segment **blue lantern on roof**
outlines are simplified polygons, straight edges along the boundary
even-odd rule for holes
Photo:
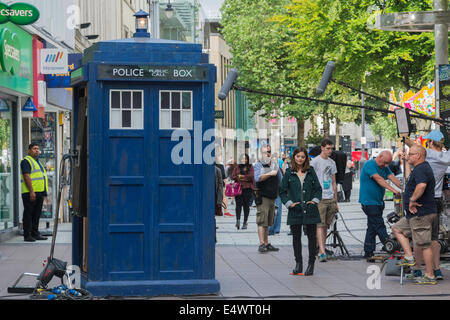
[[[136,19],[136,32],[134,35],[135,38],[141,37],[145,37],[149,38],[150,37],[150,33],[148,33],[148,18],[149,14],[143,10],[139,10],[138,12],[134,14],[134,15]]]

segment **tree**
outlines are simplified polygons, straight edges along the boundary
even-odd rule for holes
[[[292,76],[291,67],[290,50],[285,44],[294,40],[295,34],[282,25],[270,20],[276,14],[284,14],[289,0],[226,0],[221,8],[222,14],[222,32],[227,43],[231,48],[233,56],[232,63],[239,71],[238,82],[240,86],[265,91],[271,93],[287,93],[291,95],[303,94],[305,90],[302,80]],[[299,145],[304,145],[304,121],[310,117],[315,107],[315,104],[295,99],[284,98],[248,93],[247,95],[251,103],[252,112],[263,111],[263,117],[269,119],[275,108],[278,116],[291,116],[297,119],[299,136],[298,141]]]
[[[335,79],[344,81],[352,86],[386,98],[390,88],[405,89],[421,87],[434,77],[434,41],[432,33],[389,32],[374,30],[369,27],[372,18],[378,13],[373,0],[349,0],[345,1],[325,0],[292,0],[285,12],[276,16],[273,20],[286,27],[295,35],[295,39],[287,44],[291,51],[289,58],[292,69],[292,77],[302,80],[311,93],[315,90],[327,62],[331,60],[336,61]],[[384,8],[385,12],[414,11],[423,11],[432,9],[432,0],[397,0],[388,2],[388,7]],[[321,112],[327,116],[336,117],[342,121],[358,121],[360,110],[331,106],[321,106]],[[324,98],[346,102],[359,101],[359,97],[355,93],[331,82]]]

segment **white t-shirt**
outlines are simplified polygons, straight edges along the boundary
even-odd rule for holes
[[[435,180],[435,197],[438,198],[442,196],[443,182],[444,176],[450,164],[450,151],[444,152],[438,152],[427,148],[427,153],[426,160],[430,165],[433,171]]]
[[[336,174],[337,170],[335,161],[330,158],[324,160],[320,155],[316,157],[311,161],[311,165],[315,171],[322,188],[322,199],[334,199],[334,192],[332,184],[332,176]]]

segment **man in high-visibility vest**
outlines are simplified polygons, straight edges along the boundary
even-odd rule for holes
[[[47,240],[47,238],[40,235],[38,228],[44,200],[47,195],[48,187],[48,179],[46,170],[38,160],[40,152],[38,144],[31,144],[28,149],[28,155],[21,162],[21,173],[22,171],[21,188],[22,198],[24,207],[23,220],[24,240],[27,242],[34,242],[37,240]]]

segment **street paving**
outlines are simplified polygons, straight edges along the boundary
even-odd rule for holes
[[[381,268],[382,263],[367,263],[362,257],[362,242],[365,236],[366,222],[365,216],[357,202],[358,192],[356,184],[350,203],[339,203],[340,213],[343,218],[338,218],[337,229],[350,253],[350,258],[342,257],[338,248],[328,248],[334,251],[337,259],[322,263],[316,262],[314,276],[310,277],[294,276],[289,274],[295,265],[292,246],[292,237],[288,235],[289,229],[286,224],[287,210],[283,208],[281,233],[268,238],[272,244],[279,247],[280,251],[260,254],[257,249],[259,244],[255,219],[256,209],[251,207],[248,230],[235,230],[235,217],[222,216],[216,218],[217,226],[217,237],[215,267],[216,271],[215,277],[220,283],[220,293],[212,296],[196,296],[188,298],[209,299],[354,299],[411,299],[411,295],[419,295],[421,299],[450,299],[450,262],[442,261],[441,267],[445,279],[434,286],[427,285],[419,286],[407,281],[400,285],[398,276],[388,277],[382,271],[378,287],[370,287],[367,282],[370,276],[369,267]],[[0,297],[6,296],[10,299],[27,299],[28,296],[15,297],[7,294],[7,288],[24,272],[41,273],[43,260],[48,256],[51,240],[34,243],[24,243],[22,236],[17,236],[0,244]],[[59,228],[56,242],[55,257],[69,262],[71,258],[71,224],[62,224]],[[393,211],[393,201],[387,201],[384,216]],[[303,237],[303,257],[307,257],[307,239]],[[24,279],[23,285],[34,285],[34,279]],[[183,299],[183,297],[157,297],[167,299]],[[230,204],[230,212],[235,215],[234,206]],[[50,286],[59,284],[58,280],[54,279]]]

